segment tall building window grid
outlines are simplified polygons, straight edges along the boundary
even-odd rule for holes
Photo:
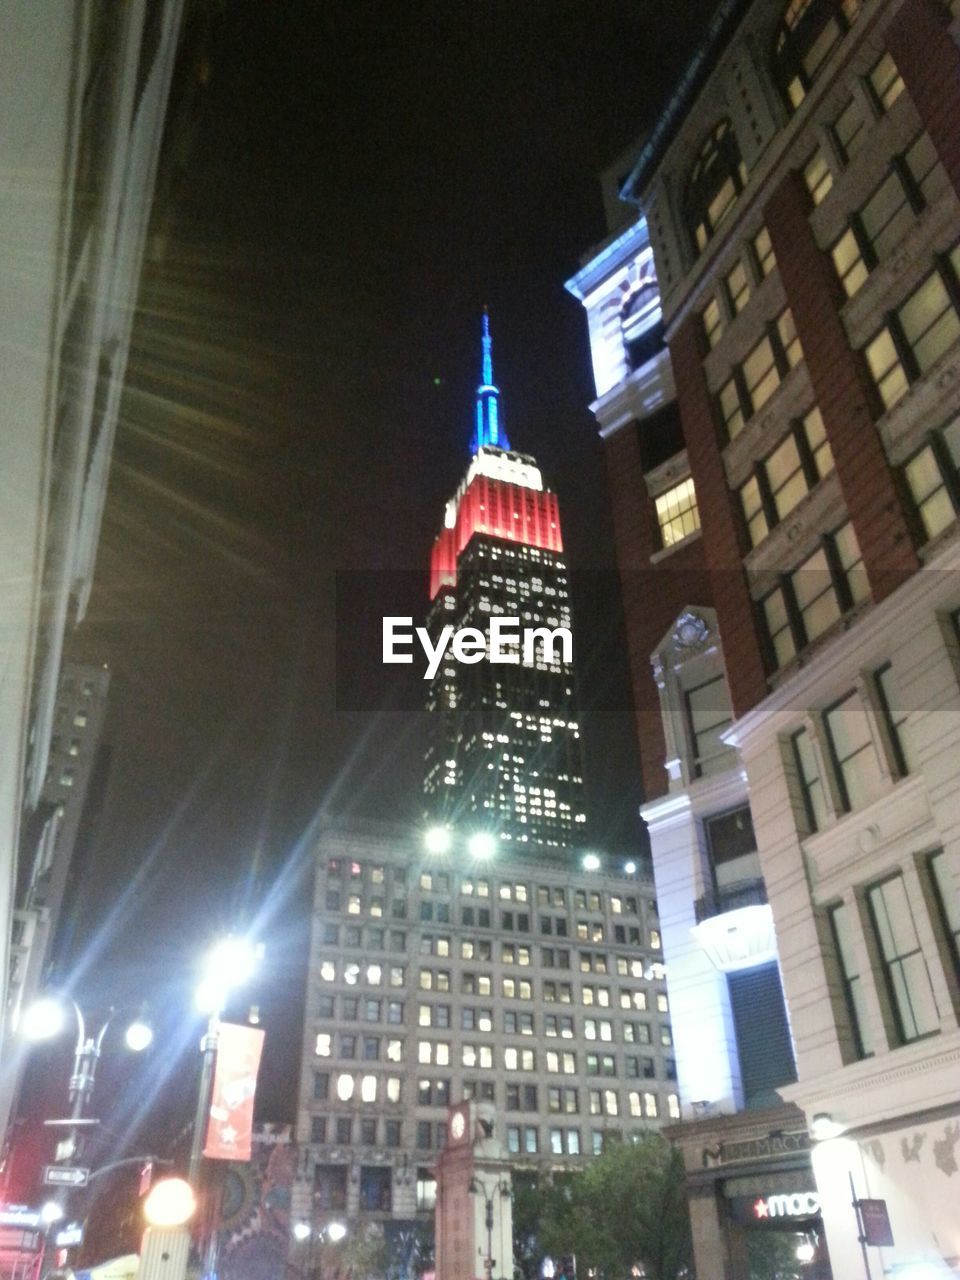
[[[752,476],[739,489],[742,508],[752,546],[757,546],[835,466],[819,408],[814,407],[804,417],[793,424],[789,432],[766,457],[755,465]]]
[[[847,523],[822,538],[818,547],[795,569],[781,575],[779,585],[760,600],[772,665],[775,669],[783,666],[827,631],[846,613],[869,596],[869,586],[852,524]]]
[[[791,311],[788,307],[765,326],[764,334],[742,361],[733,368],[729,377],[717,394],[719,417],[728,442],[740,434],[749,420],[764,407],[790,372],[804,358]]]
[[[927,964],[917,933],[902,874],[897,873],[866,888],[866,898],[889,1004],[899,1044],[905,1045],[939,1032],[939,1014]]]
[[[939,258],[934,270],[925,276],[909,296],[888,316],[885,324],[866,344],[864,351],[868,367],[885,411],[893,408],[906,394],[912,385],[921,378],[960,337],[960,245],[955,245],[949,253]]]

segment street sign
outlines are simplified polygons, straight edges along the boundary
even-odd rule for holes
[[[868,1245],[880,1247],[889,1247],[895,1245],[886,1202],[881,1199],[861,1199],[856,1202],[859,1211],[864,1241]]]
[[[41,1218],[39,1212],[23,1205],[5,1205],[0,1210],[0,1226],[34,1228],[40,1225]]]
[[[57,1232],[54,1238],[54,1243],[57,1248],[67,1248],[79,1245],[83,1240],[83,1225],[78,1223],[72,1223]]]
[[[50,1186],[59,1186],[81,1187],[86,1186],[89,1179],[90,1172],[89,1168],[53,1165],[44,1167],[43,1174],[43,1184]]]

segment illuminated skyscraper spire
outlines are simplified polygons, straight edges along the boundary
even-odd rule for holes
[[[489,326],[489,316],[485,307],[482,322],[482,368],[481,383],[477,389],[475,429],[471,443],[471,454],[476,454],[480,447],[487,445],[509,450],[510,444],[500,420],[499,391],[493,380],[492,343]]]

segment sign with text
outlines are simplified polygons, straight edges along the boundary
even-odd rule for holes
[[[259,1066],[265,1032],[261,1028],[225,1023],[220,1026],[212,1095],[205,1144],[203,1153],[207,1158],[246,1161],[251,1160],[254,1101]]]
[[[89,1179],[90,1169],[81,1167],[63,1166],[54,1165],[44,1167],[43,1174],[43,1184],[50,1186],[60,1186],[81,1187],[86,1186]]]
[[[860,1217],[864,1242],[870,1246],[889,1247],[895,1245],[886,1202],[881,1199],[861,1199],[856,1202]]]

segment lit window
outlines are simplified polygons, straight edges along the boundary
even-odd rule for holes
[[[743,261],[738,261],[732,270],[726,275],[725,285],[732,314],[736,315],[743,310],[750,298],[750,286],[745,267]]]
[[[817,149],[806,163],[803,170],[803,179],[812,199],[814,205],[819,205],[829,193],[832,188],[833,178],[822,150]]]
[[[839,904],[830,910],[829,916],[841,978],[847,1015],[857,1058],[871,1056],[874,1051],[860,973],[854,943],[852,923],[848,907],[844,904]]]
[[[800,106],[832,52],[860,11],[861,0],[789,0],[785,7],[775,45],[773,65],[774,78],[788,107],[794,111]]]
[[[704,309],[702,316],[704,331],[708,344],[712,349],[723,335],[724,323],[723,317],[718,299],[714,296]]]
[[[670,1119],[679,1120],[681,1114],[680,1109],[679,1098],[677,1094],[672,1093],[667,1095],[667,1100],[668,1114]]]
[[[848,522],[832,535],[796,569],[784,577],[784,585],[775,589],[762,602],[767,632],[776,666],[782,666],[800,650],[824,633],[843,613],[869,596],[869,586],[852,524]]]
[[[911,228],[915,218],[939,192],[946,177],[928,134],[921,134],[883,179],[862,207],[851,218],[850,225],[831,250],[835,268],[848,297],[852,296],[866,280],[871,270],[897,247]]]
[[[960,263],[960,246],[956,246],[940,269],[927,277],[890,318],[888,323],[867,346],[865,353],[870,371],[885,407],[889,409],[901,399],[911,383],[921,376],[946,352],[960,334],[960,318],[946,283],[948,278],[952,289],[956,287],[956,273]]]
[[[328,1033],[320,1033],[316,1035],[315,1048],[315,1056],[327,1057],[331,1056],[332,1048],[332,1036]]]
[[[879,758],[863,703],[859,693],[852,691],[823,715],[826,735],[835,768],[842,809],[847,812],[861,807],[879,794],[883,781]]]
[[[960,505],[960,415],[940,430],[931,434],[927,444],[909,460],[903,470],[907,484],[927,539],[933,538],[955,521]]]
[[[793,734],[791,741],[804,807],[808,831],[813,832],[820,830],[826,823],[828,816],[823,785],[811,736],[808,730],[804,728]]]
[[[341,1073],[337,1079],[337,1096],[342,1101],[349,1101],[353,1096],[355,1083],[353,1075],[348,1073]]]
[[[691,172],[685,199],[685,219],[693,242],[698,252],[703,250],[719,225],[731,210],[739,193],[746,184],[746,168],[741,158],[738,142],[729,120],[724,118],[714,129],[703,145]]]
[[[904,89],[904,83],[890,53],[885,53],[870,71],[868,79],[878,106],[883,112],[888,111]]]
[[[754,255],[760,275],[765,278],[775,267],[776,262],[770,234],[766,227],[762,227],[752,241]]]
[[[688,478],[656,498],[655,503],[664,549],[674,545],[690,535],[700,527],[699,515],[694,486],[692,478]]]
[[[905,1044],[939,1031],[939,1015],[927,966],[918,937],[902,876],[898,875],[868,889],[867,896],[876,940],[882,961],[888,996],[895,1020],[900,1041]]]

